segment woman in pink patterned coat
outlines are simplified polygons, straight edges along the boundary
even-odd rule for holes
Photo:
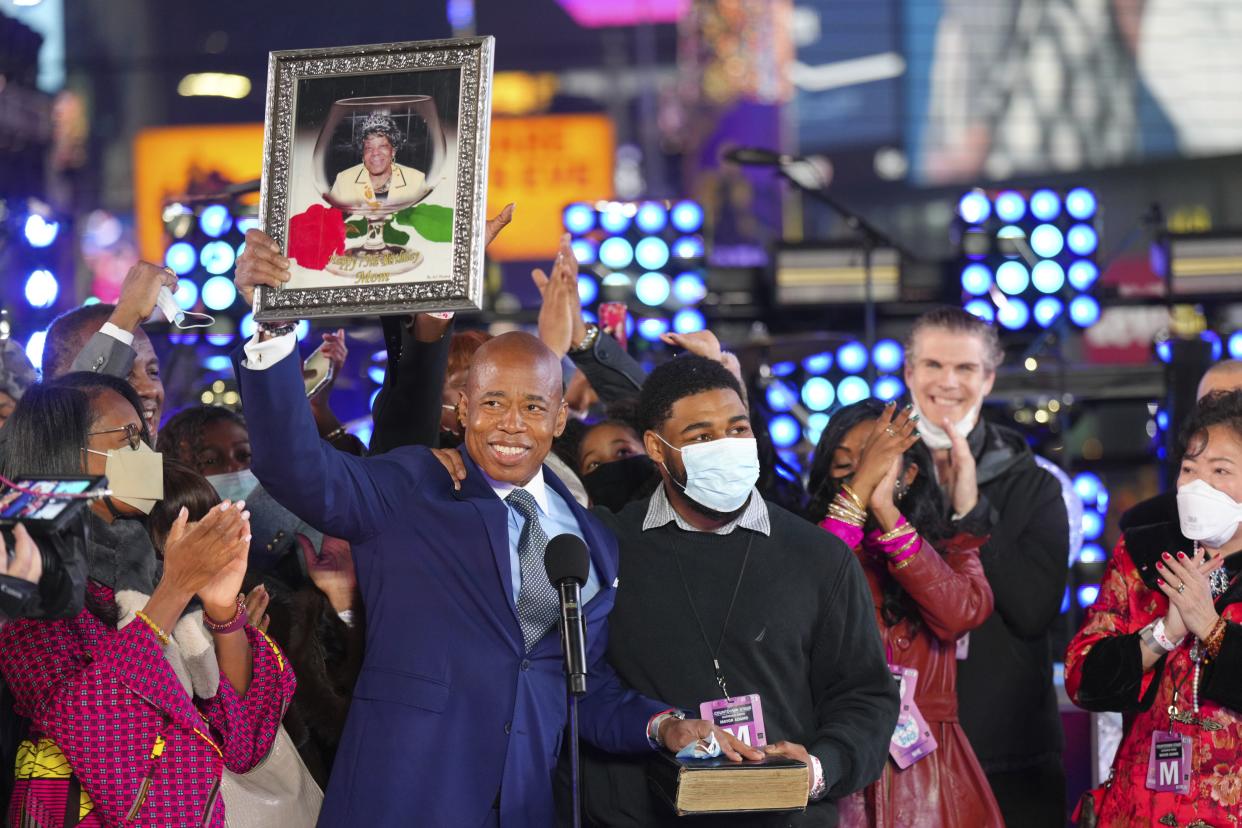
[[[8,812],[11,824],[25,828],[59,828],[63,826],[226,826],[219,794],[223,769],[247,772],[267,755],[295,686],[293,673],[277,646],[248,624],[239,591],[245,571],[250,527],[243,503],[223,503],[194,525],[182,513],[166,540],[162,574],[142,523],[131,518],[144,503],[115,472],[125,464],[151,463],[149,474],[160,474],[159,456],[150,451],[139,401],[127,384],[97,375],[70,375],[66,387],[37,387],[26,395],[6,427],[8,434],[0,469],[6,475],[111,473],[114,496],[94,503],[86,513],[88,577],[86,608],[74,618],[52,621],[13,620],[0,628],[0,670],[13,695],[16,712],[29,721],[29,734],[18,750],[15,788]],[[196,596],[203,610],[186,610]]]

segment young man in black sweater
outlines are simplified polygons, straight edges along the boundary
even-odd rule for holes
[[[1059,481],[1039,467],[1021,434],[987,423],[979,417],[982,400],[990,390],[1003,354],[994,327],[957,307],[931,311],[916,321],[908,340],[905,374],[923,438],[913,451],[928,452],[945,498],[946,514],[966,532],[989,537],[979,556],[994,594],[995,614],[968,636],[965,659],[958,662],[959,719],[991,784],[1008,828],[1060,828],[1066,824],[1066,784],[1061,755],[1063,735],[1053,681],[1051,628],[1059,613],[1067,579],[1068,521]]]
[[[664,477],[661,487],[648,499],[629,504],[618,514],[596,510],[618,538],[621,554],[617,600],[610,618],[609,660],[626,683],[640,691],[665,699],[697,717],[702,703],[752,694],[759,695],[768,750],[807,762],[811,800],[803,814],[713,816],[712,826],[835,826],[837,819],[836,799],[864,787],[880,775],[896,721],[898,698],[879,640],[870,593],[854,555],[835,536],[764,500],[754,488],[759,469],[754,437],[737,380],[717,362],[687,354],[656,369],[643,385],[640,407],[646,450]],[[583,792],[588,825],[647,826],[678,823],[668,806],[649,793],[646,760],[593,753],[584,761]]]

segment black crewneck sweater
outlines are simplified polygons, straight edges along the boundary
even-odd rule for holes
[[[642,532],[648,499],[628,505],[619,515],[596,510],[618,537],[621,554],[618,595],[610,619],[609,661],[628,685],[654,698],[660,698],[697,716],[700,703],[721,697],[709,649],[688,602],[686,584],[712,647],[717,644],[748,544],[750,556],[719,656],[730,694],[760,693],[769,744],[784,740],[801,743],[821,761],[829,795],[799,815],[711,817],[712,826],[833,826],[837,822],[835,799],[866,786],[881,773],[896,719],[898,700],[876,628],[874,606],[861,569],[850,550],[833,535],[770,503],[771,536],[739,527],[726,536],[685,531],[672,524]],[[627,759],[590,752],[583,762],[584,800],[590,824],[614,826],[685,824],[647,792],[647,756]],[[678,570],[678,558],[686,575],[684,584]]]

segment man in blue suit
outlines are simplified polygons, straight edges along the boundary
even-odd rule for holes
[[[473,360],[463,405],[465,479],[459,492],[429,449],[406,447],[369,459],[341,454],[319,439],[305,398],[293,333],[260,327],[237,368],[252,443],[254,474],[278,501],[321,531],[351,541],[367,615],[366,654],[321,814],[322,826],[549,826],[555,823],[551,781],[567,718],[555,595],[543,570],[542,551],[548,539],[564,532],[582,537],[591,552],[590,575],[582,594],[589,646],[590,690],[579,705],[582,738],[609,752],[676,750],[714,731],[708,722],[680,719],[668,713],[668,705],[642,697],[622,685],[606,662],[607,620],[618,586],[617,542],[597,519],[579,507],[562,483],[541,464],[566,421],[559,361],[537,338],[519,332],[500,336],[482,347]],[[762,755],[716,729],[727,756],[757,758]]]

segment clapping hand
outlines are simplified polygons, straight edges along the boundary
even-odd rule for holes
[[[871,432],[863,446],[850,486],[864,503],[870,502],[876,489],[891,471],[894,463],[903,453],[917,442],[919,437],[915,429],[917,420],[909,406],[897,412],[895,403],[889,402],[875,422]]]
[[[1210,589],[1208,575],[1223,564],[1223,556],[1217,556],[1209,560],[1204,556],[1189,557],[1180,551],[1175,556],[1165,552],[1155,566],[1161,577],[1157,579],[1158,588],[1169,598],[1169,613],[1166,619],[1166,633],[1170,639],[1176,640],[1181,638],[1188,632],[1202,640],[1209,634],[1219,618]]]
[[[586,335],[578,289],[578,262],[572,249],[570,234],[564,234],[550,275],[538,268],[532,271],[532,279],[542,297],[538,326],[541,340],[560,357],[564,357],[572,347],[583,340]]]

